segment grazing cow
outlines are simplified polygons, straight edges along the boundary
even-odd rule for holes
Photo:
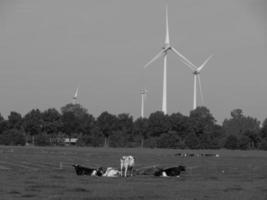
[[[103,169],[100,167],[99,169],[84,167],[80,165],[76,164],[73,164],[75,165],[71,165],[74,167],[75,171],[78,176],[81,175],[96,176],[102,176],[103,174]]]
[[[196,155],[193,153],[176,153],[175,156],[184,157],[193,157]]]
[[[121,176],[121,172],[118,170],[114,168],[110,167],[108,167],[103,175],[105,177],[117,177]]]
[[[220,157],[220,155],[218,154],[206,153],[204,154],[200,154],[201,156],[208,157]]]
[[[128,169],[130,170],[130,174],[132,177],[133,173],[133,169],[135,164],[135,159],[134,157],[130,155],[131,156],[122,156],[122,158],[120,160],[121,173],[122,177],[124,174],[124,177],[127,177],[127,173]],[[123,171],[124,169],[124,173],[123,175]]]
[[[185,166],[181,166],[181,165],[177,167],[168,168],[166,169],[162,169],[160,170],[155,172],[154,175],[154,176],[158,176],[165,177],[174,176],[179,177],[179,176],[181,172],[186,170]]]

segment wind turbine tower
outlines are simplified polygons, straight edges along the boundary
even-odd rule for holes
[[[79,88],[77,88],[73,97],[73,104],[76,104],[77,102],[78,94]]]
[[[170,44],[169,30],[168,19],[168,6],[166,6],[166,32],[164,45],[161,51],[144,66],[144,68],[148,67],[150,65],[155,61],[162,56],[163,56],[164,63],[163,76],[163,87],[162,106],[162,112],[165,114],[167,114],[167,55],[170,50],[175,53],[184,64],[189,65],[193,65],[189,60],[180,53],[172,46]]]
[[[210,55],[203,63],[201,66],[197,67],[194,65],[186,65],[192,70],[193,74],[193,78],[194,76],[193,81],[194,79],[193,86],[194,87],[193,94],[193,110],[195,110],[197,106],[197,83],[198,81],[199,90],[202,101],[203,104],[204,100],[202,89],[201,81],[200,76],[200,72],[212,57],[214,55]]]
[[[141,92],[141,118],[144,118],[144,107],[145,99],[147,95],[147,90],[146,89],[142,89]]]

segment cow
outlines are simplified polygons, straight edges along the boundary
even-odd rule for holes
[[[105,177],[117,177],[121,176],[121,172],[118,170],[114,168],[110,167],[108,167],[103,175]]]
[[[102,176],[103,174],[103,168],[99,167],[101,168],[97,168],[99,169],[85,167],[77,164],[73,164],[75,165],[71,165],[74,167],[75,171],[78,176],[82,175],[95,176]]]
[[[200,154],[200,156],[205,157],[220,157],[220,155],[218,154],[206,153],[204,154]]]
[[[133,170],[135,163],[135,158],[133,156],[129,155],[130,156],[122,156],[122,158],[120,160],[121,175],[123,176],[124,174],[124,177],[127,177],[127,172],[129,168],[130,172],[130,175],[133,176]],[[123,171],[124,169],[124,173],[123,175]]]
[[[181,166],[164,169],[161,169],[155,172],[154,175],[155,176],[167,177],[174,176],[179,177],[181,172],[186,170],[185,166],[183,166],[179,165]]]
[[[164,169],[156,166],[149,166],[151,167],[146,167],[136,170],[136,174],[139,175],[153,175],[158,171],[162,170]]]

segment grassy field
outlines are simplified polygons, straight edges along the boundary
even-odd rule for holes
[[[267,200],[267,152],[259,151],[238,151],[216,150],[200,150],[196,151],[186,150],[144,149],[85,148],[71,147],[10,147],[0,146],[0,200],[7,200],[25,199],[64,200],[122,200],[126,199],[135,200],[139,199],[150,200],[223,200],[257,200]],[[123,155],[130,155],[134,155],[136,159],[136,168],[140,168],[155,165],[166,167],[170,166],[185,165],[188,170],[179,178],[166,178],[147,176],[137,176],[125,178],[116,178],[76,176],[71,164],[77,163],[90,167],[108,166],[119,167],[119,158]],[[174,156],[178,152],[207,153],[216,153],[220,154],[220,158],[212,157],[197,157],[185,158]]]

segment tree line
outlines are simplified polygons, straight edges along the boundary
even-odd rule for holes
[[[5,120],[0,113],[0,144],[5,145],[24,145],[28,144],[39,145],[64,145],[64,138],[78,138],[77,145],[98,147],[102,146],[119,147],[138,147],[161,148],[198,149],[217,149],[221,148],[234,149],[258,149],[267,150],[267,118],[261,125],[260,121],[255,118],[244,115],[241,109],[235,109],[230,114],[230,118],[223,121],[222,125],[217,124],[215,119],[207,107],[198,107],[190,112],[189,117],[177,112],[166,116],[162,111],[152,112],[148,118],[139,118],[134,120],[130,114],[124,113],[116,115],[110,113],[106,111],[102,113],[96,118],[92,115],[83,107],[79,104],[67,104],[60,109],[60,112],[53,107],[42,112],[38,109],[34,109],[23,116],[19,113],[12,111]]]

